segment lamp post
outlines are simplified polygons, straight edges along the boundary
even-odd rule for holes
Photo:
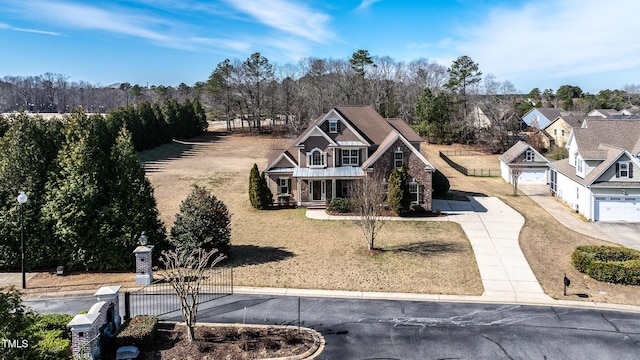
[[[25,265],[25,254],[24,231],[24,213],[23,206],[29,198],[23,191],[18,195],[17,200],[20,206],[20,210],[21,232],[21,260],[22,282],[22,289],[26,289]]]

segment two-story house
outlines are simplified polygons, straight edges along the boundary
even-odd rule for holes
[[[413,203],[420,204],[427,210],[431,210],[432,200],[432,174],[435,168],[420,152],[423,141],[418,134],[400,119],[386,119],[381,116],[370,106],[337,106],[316,120],[296,139],[284,149],[276,149],[270,153],[267,167],[264,171],[272,192],[279,197],[285,197],[300,206],[324,205],[328,199],[339,197],[349,197],[350,182],[361,180],[376,173],[386,179],[394,168],[400,168],[404,163],[410,178],[410,190]]]
[[[617,222],[621,221],[640,222],[640,140],[640,123],[636,120],[590,120],[584,120],[583,127],[572,129],[567,142],[569,158],[550,163],[550,190],[559,199],[589,220]]]

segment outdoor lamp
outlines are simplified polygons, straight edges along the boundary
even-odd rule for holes
[[[24,216],[23,205],[28,201],[28,196],[23,191],[18,195],[17,200],[20,206],[20,210],[21,232],[21,261],[22,283],[22,288],[24,289],[26,288],[25,265],[25,254],[24,231]]]
[[[142,246],[146,246],[148,238],[145,234],[144,230],[141,234],[140,238],[139,236],[139,241]]]

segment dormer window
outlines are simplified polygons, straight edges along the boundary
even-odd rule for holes
[[[398,147],[398,150],[394,152],[394,168],[400,169],[404,162],[404,154]]]
[[[329,123],[329,133],[337,133],[338,131],[338,121],[336,120],[330,120]]]
[[[620,162],[616,163],[616,177],[619,178],[632,178],[632,171],[631,167],[630,162],[626,161],[628,162]]]
[[[316,148],[311,151],[312,152],[307,153],[308,168],[309,167],[311,168],[326,167],[326,153],[317,148]]]
[[[527,150],[525,153],[525,159],[524,157],[525,162],[533,162],[535,158],[533,150]]]

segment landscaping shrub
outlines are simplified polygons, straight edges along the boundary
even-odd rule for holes
[[[328,200],[327,207],[327,212],[344,213],[348,213],[352,211],[352,209],[350,199],[346,198],[335,198]]]
[[[158,320],[157,316],[144,315],[140,315],[134,317],[122,327],[121,331],[117,334],[116,339],[118,346],[125,346],[132,345],[142,349],[149,349],[154,343],[158,325]]]
[[[410,210],[411,203],[408,180],[408,175],[405,167],[403,164],[400,170],[394,169],[391,173],[388,180],[387,203],[390,209],[400,216],[406,215]]]
[[[579,246],[572,254],[571,258],[572,264],[577,270],[584,273],[597,280],[612,283],[631,285],[640,285],[640,251],[621,247],[601,246]]]
[[[438,170],[436,169],[433,175],[432,182],[433,192],[433,196],[442,196],[446,195],[450,188],[450,183],[446,176]]]

